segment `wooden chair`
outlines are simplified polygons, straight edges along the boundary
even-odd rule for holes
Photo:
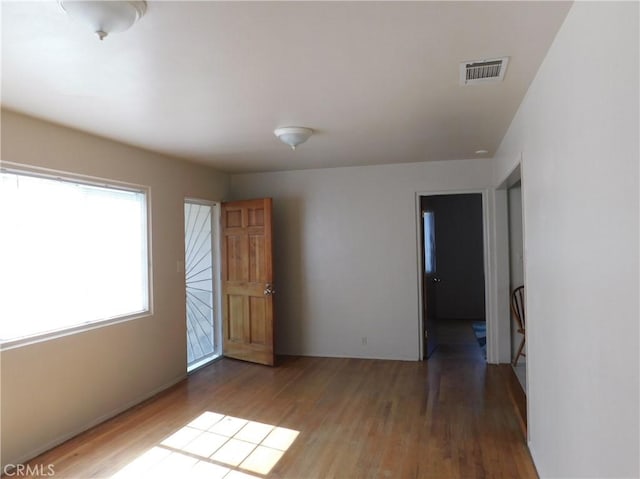
[[[517,332],[522,334],[522,339],[515,357],[513,361],[513,366],[517,365],[520,356],[527,356],[523,351],[526,337],[525,328],[525,312],[524,303],[525,299],[524,294],[524,286],[519,286],[512,292],[511,299],[511,310],[517,322],[518,327]]]

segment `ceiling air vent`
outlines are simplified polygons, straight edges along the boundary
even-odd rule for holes
[[[460,82],[462,86],[481,83],[494,82],[499,82],[503,80],[509,57],[507,57],[493,59],[461,62],[460,67]]]

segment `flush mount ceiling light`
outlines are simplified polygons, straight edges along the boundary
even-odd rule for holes
[[[275,130],[274,133],[282,142],[290,146],[294,151],[298,145],[303,143],[309,139],[313,132],[311,129],[303,127],[280,127]]]
[[[102,40],[110,33],[115,32],[121,32],[127,30],[138,20],[143,16],[146,10],[146,1],[90,0],[86,1],[80,0],[58,0],[59,5],[71,18],[87,25],[96,33],[98,37]]]

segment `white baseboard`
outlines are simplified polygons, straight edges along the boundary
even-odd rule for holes
[[[538,463],[536,459],[536,455],[533,448],[530,440],[527,440],[527,443],[534,467],[535,468],[539,478],[545,477],[547,476],[543,476],[538,466]]]
[[[369,355],[361,355],[353,354],[345,355],[329,353],[320,353],[278,352],[277,355],[286,356],[312,357],[319,358],[353,359],[385,360],[396,361],[413,361],[411,362],[421,361],[420,358],[406,356],[406,357]]]
[[[115,409],[87,423],[72,431],[66,433],[18,457],[5,462],[5,458],[2,458],[2,462],[1,466],[3,472],[6,465],[13,464],[22,464],[51,449],[76,436],[118,415],[178,383],[187,377],[185,373],[154,389],[137,398],[133,399],[122,406]]]

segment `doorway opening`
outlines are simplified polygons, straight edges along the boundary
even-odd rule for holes
[[[219,236],[218,232],[219,216],[219,207],[216,203],[189,199],[184,202],[185,260],[184,264],[186,297],[187,349],[187,371],[191,372],[217,358],[221,355],[221,331],[219,291],[219,256],[218,252]]]
[[[486,343],[485,264],[483,200],[481,193],[420,195],[421,251],[420,257],[422,276],[422,312],[423,360],[435,355],[471,356],[486,362]]]
[[[514,184],[508,187],[507,192],[508,220],[509,250],[509,290],[511,294],[518,288],[524,286],[524,259],[522,203],[522,188],[519,178]],[[524,334],[518,332],[519,327],[512,310],[511,331],[511,360],[517,378],[526,394],[526,342],[524,342]],[[525,350],[523,354],[517,354],[523,341]]]
[[[511,378],[509,391],[520,418],[520,424],[525,437],[528,437],[527,378],[527,368],[526,341],[524,341],[524,356],[518,355],[526,330],[524,326],[526,306],[526,294],[525,290],[520,302],[522,308],[516,307],[522,319],[522,328],[514,310],[514,292],[521,287],[525,287],[525,239],[524,231],[526,227],[524,219],[523,175],[521,173],[521,158],[515,167],[496,189],[496,197],[500,197],[505,206],[496,218],[497,230],[502,238],[498,238],[504,248],[502,263],[506,266],[500,273],[498,280],[500,290],[506,292],[499,295],[498,301],[501,312],[499,320],[501,328],[507,332],[510,345],[509,357],[514,373]]]

